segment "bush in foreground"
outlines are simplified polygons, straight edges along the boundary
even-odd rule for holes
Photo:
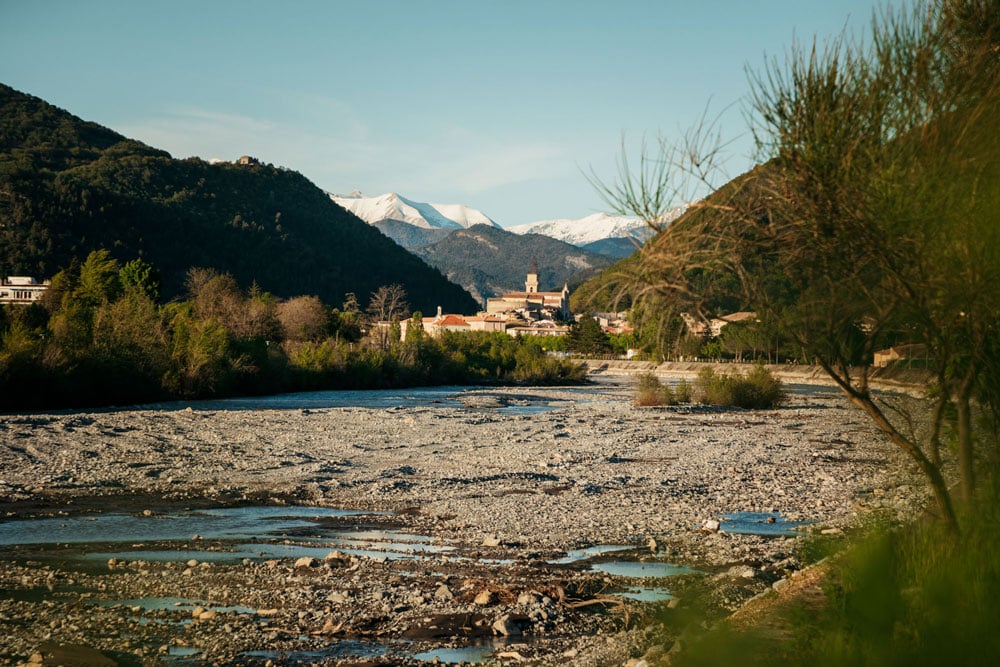
[[[731,374],[717,373],[709,366],[700,371],[695,384],[700,402],[711,405],[732,406],[750,409],[768,409],[783,404],[787,399],[782,383],[769,372],[764,366],[758,365],[744,375],[739,373]]]
[[[692,395],[692,387],[687,381],[682,379],[673,387],[663,384],[654,373],[645,373],[638,376],[638,382],[635,400],[636,406],[653,406],[674,405],[691,401]]]

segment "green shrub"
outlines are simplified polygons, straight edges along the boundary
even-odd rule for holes
[[[654,373],[642,373],[637,378],[637,386],[635,400],[636,406],[652,406],[675,405],[690,402],[692,397],[692,387],[687,381],[682,380],[674,387],[662,383]]]
[[[747,375],[717,373],[710,367],[702,368],[694,385],[700,395],[700,402],[711,405],[733,406],[749,409],[763,409],[772,408],[784,403],[787,397],[780,380],[776,379],[764,366],[755,366]]]

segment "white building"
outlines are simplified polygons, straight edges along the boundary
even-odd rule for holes
[[[52,282],[48,280],[39,283],[34,277],[16,276],[11,276],[5,279],[0,279],[0,303],[6,303],[29,304],[38,301]]]

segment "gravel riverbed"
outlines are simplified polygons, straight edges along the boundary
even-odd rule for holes
[[[234,540],[194,534],[179,540],[0,545],[0,664],[421,664],[470,660],[515,664],[623,665],[662,641],[658,619],[683,602],[687,577],[709,578],[719,607],[733,609],[800,567],[799,548],[805,536],[734,535],[724,517],[731,512],[780,513],[779,520],[811,522],[804,534],[836,535],[874,509],[912,517],[928,500],[917,472],[832,387],[793,392],[789,404],[776,410],[751,411],[693,406],[642,408],[633,405],[630,377],[603,377],[586,388],[500,388],[455,390],[455,401],[382,407],[318,407],[310,401],[215,403],[49,414],[0,415],[0,524],[35,518],[79,519],[113,511],[151,522],[202,508],[271,505],[359,510],[359,514],[313,520],[319,538],[329,530],[420,536],[408,545],[353,551],[313,536],[309,528],[256,540],[265,556],[219,557],[238,548]],[[590,567],[601,560],[675,564],[696,569],[697,574],[662,580],[609,574]],[[630,550],[560,564],[568,551],[596,545],[619,545]],[[677,599],[648,602],[620,595],[636,587],[669,588]],[[114,553],[106,558],[82,558],[87,553]],[[301,545],[318,551],[302,557]]]

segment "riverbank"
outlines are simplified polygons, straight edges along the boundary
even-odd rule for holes
[[[198,407],[0,416],[0,509],[6,522],[33,516],[65,516],[115,510],[150,519],[187,507],[278,503],[357,510],[373,514],[340,520],[345,527],[401,531],[449,548],[443,553],[396,560],[376,554],[344,554],[311,562],[272,557],[229,563],[177,556],[163,562],[121,553],[111,569],[80,566],[74,556],[94,550],[89,546],[3,547],[0,619],[10,629],[0,642],[4,664],[23,662],[47,643],[84,645],[111,655],[121,664],[140,664],[182,653],[207,664],[257,664],[311,651],[322,662],[331,646],[373,642],[381,650],[335,657],[342,664],[418,664],[415,654],[437,647],[503,640],[487,652],[529,664],[620,665],[659,638],[653,618],[663,606],[614,595],[631,586],[668,586],[684,605],[684,580],[626,579],[589,569],[590,561],[556,564],[570,550],[597,545],[629,545],[628,560],[690,566],[713,578],[717,606],[731,610],[799,567],[800,536],[736,535],[714,525],[731,512],[780,512],[782,519],[812,522],[810,530],[836,534],[873,509],[910,517],[927,501],[923,484],[903,459],[832,388],[794,394],[787,407],[760,412],[701,407],[639,408],[632,405],[629,379],[597,375],[599,382],[588,388],[506,388],[460,391],[459,403],[382,407],[202,409]],[[139,603],[101,606],[138,598],[182,599],[227,609],[191,623],[191,609],[144,611]],[[227,540],[195,540],[126,544],[114,549],[230,550]],[[278,540],[294,547],[305,538],[294,533]]]
[[[644,361],[620,360],[586,360],[589,375],[602,374],[628,377],[641,373],[652,373],[663,378],[678,377],[693,379],[704,368],[708,367],[719,373],[744,372],[755,364],[749,363],[667,362],[659,363]],[[874,389],[908,394],[920,397],[924,396],[932,378],[927,369],[890,366],[872,369],[869,379],[870,386]],[[789,384],[817,385],[835,387],[833,382],[820,366],[793,364],[764,364],[765,368],[774,376]]]

